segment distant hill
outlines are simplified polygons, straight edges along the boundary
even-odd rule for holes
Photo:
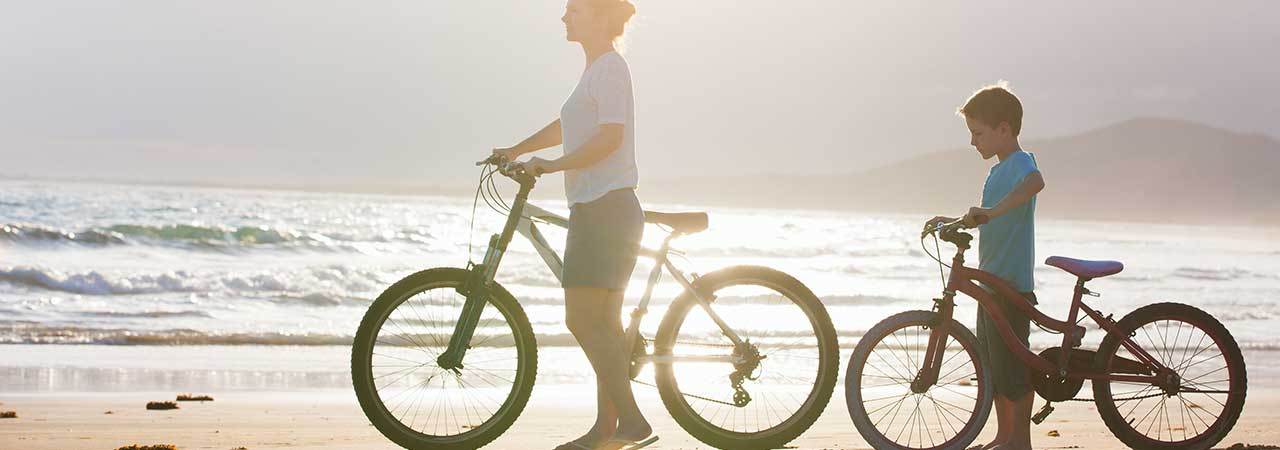
[[[1038,198],[1038,213],[1052,217],[1125,220],[1148,222],[1230,223],[1275,223],[1280,214],[1280,142],[1267,136],[1237,133],[1181,120],[1141,118],[1067,137],[1022,143],[1025,149],[1035,154],[1048,185]],[[876,211],[957,214],[980,200],[982,182],[994,160],[983,161],[972,147],[922,155],[884,167],[841,175],[803,176],[730,176],[645,182],[642,198],[648,201]]]
[[[1035,154],[1048,185],[1038,198],[1038,215],[1043,217],[1157,222],[1279,225],[1280,213],[1280,141],[1263,135],[1238,133],[1182,120],[1140,118],[1066,137],[1022,142],[1025,149]],[[643,160],[640,198],[646,205],[659,204],[705,205],[896,212],[925,215],[958,214],[980,201],[982,182],[995,160],[981,160],[972,146],[925,154],[881,167],[863,170],[852,169],[846,174],[806,175],[737,175],[711,174],[700,178],[655,179],[642,176],[647,166],[658,162]],[[326,181],[278,178],[266,183],[240,180],[171,180],[81,177],[81,181],[123,182],[363,193],[474,195],[475,185],[433,184],[407,180],[333,179]],[[541,203],[563,201],[562,181],[555,175],[543,181],[533,195]],[[504,192],[514,194],[514,183],[502,180]],[[826,166],[839,167],[844,161],[822,161]],[[732,159],[727,159],[724,172],[732,170]]]

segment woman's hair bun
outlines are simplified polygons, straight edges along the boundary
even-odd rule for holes
[[[607,17],[610,26],[609,30],[611,35],[614,39],[620,38],[625,32],[626,25],[636,12],[636,7],[630,0],[595,0],[593,5],[599,13]]]

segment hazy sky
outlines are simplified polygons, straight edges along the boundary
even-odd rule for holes
[[[561,0],[359,1],[5,0],[0,22],[0,174],[176,180],[317,181],[401,180],[419,184],[468,183],[476,173],[470,164],[492,147],[512,144],[554,118],[584,65],[579,46],[564,41]],[[1230,129],[1280,136],[1280,2],[910,2],[714,0],[636,0],[639,12],[627,42],[637,96],[637,147],[643,179],[713,172],[848,172],[918,153],[965,146],[969,137],[953,110],[978,86],[1005,78],[1027,106],[1024,139],[1069,134],[1140,115],[1183,118]]]

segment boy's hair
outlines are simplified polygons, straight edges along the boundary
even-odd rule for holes
[[[978,90],[957,110],[957,114],[979,120],[985,124],[994,128],[1002,122],[1008,123],[1013,136],[1018,136],[1022,125],[1023,110],[1022,105],[1018,98],[1007,89],[1007,83],[1002,81],[994,85],[989,85]]]

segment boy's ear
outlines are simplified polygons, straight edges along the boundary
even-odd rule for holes
[[[1007,121],[1000,121],[996,128],[997,133],[1001,135],[1012,135],[1012,131],[1011,126]]]

